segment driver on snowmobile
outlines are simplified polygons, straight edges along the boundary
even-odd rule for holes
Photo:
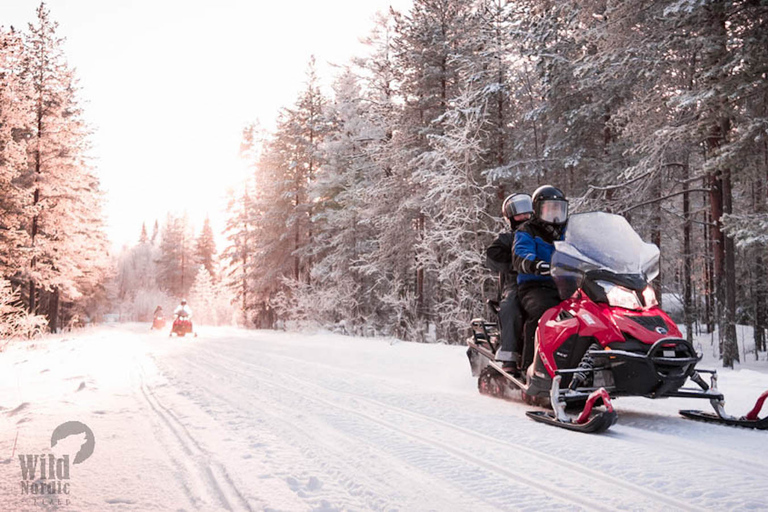
[[[504,370],[513,373],[517,371],[520,365],[521,351],[519,341],[522,336],[522,311],[518,297],[517,272],[512,264],[512,252],[514,243],[515,231],[526,221],[530,219],[533,212],[532,200],[530,195],[522,193],[515,193],[508,196],[502,204],[502,213],[509,227],[509,231],[502,232],[486,250],[486,266],[499,273],[499,288],[502,298],[499,304],[499,317],[501,332],[501,345],[496,354],[496,360],[501,362]]]
[[[176,318],[181,317],[186,317],[187,319],[191,319],[192,313],[191,308],[188,307],[186,299],[182,299],[179,306],[174,310],[174,314]]]
[[[535,331],[539,320],[546,310],[558,305],[561,301],[556,285],[550,274],[550,263],[554,249],[554,241],[563,239],[568,215],[568,201],[561,190],[551,185],[545,185],[536,189],[532,195],[533,215],[530,220],[523,224],[516,232],[513,253],[513,264],[518,273],[518,292],[520,302],[527,316],[525,324],[525,338],[523,356],[523,368],[532,362]]]

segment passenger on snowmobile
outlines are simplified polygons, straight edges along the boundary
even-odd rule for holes
[[[528,194],[516,193],[507,197],[502,204],[502,213],[509,227],[509,231],[502,232],[486,250],[486,266],[499,273],[499,289],[502,297],[499,306],[499,320],[501,332],[501,345],[496,354],[496,360],[502,362],[502,369],[514,374],[520,366],[521,354],[520,340],[522,335],[523,314],[518,297],[517,273],[512,264],[512,254],[515,232],[524,222],[530,219],[533,212],[532,199]]]
[[[535,332],[539,320],[546,310],[559,304],[561,300],[555,283],[550,274],[550,264],[552,255],[555,249],[554,242],[563,238],[568,215],[568,202],[562,191],[552,185],[545,185],[536,189],[532,196],[533,212],[532,218],[517,229],[513,251],[513,264],[518,273],[518,297],[526,315],[522,369],[524,369],[532,362]]]

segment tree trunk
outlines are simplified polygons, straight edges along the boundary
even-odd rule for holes
[[[723,213],[722,200],[722,176],[719,171],[710,177],[711,182],[710,203],[711,221],[710,236],[713,254],[713,279],[714,297],[713,310],[715,323],[718,327],[719,350],[722,358],[724,349],[723,308],[725,300],[724,261],[725,257],[724,238],[721,229],[721,218]]]
[[[662,224],[661,207],[662,203],[660,201],[655,204],[652,222],[651,241],[660,249],[659,264],[659,274],[653,282],[653,287],[659,303],[659,307],[663,307],[662,300],[662,280],[663,276],[661,271],[662,265],[661,248],[662,250]],[[662,172],[660,169],[654,180],[653,193],[655,197],[661,197],[663,188],[663,177]]]
[[[710,234],[712,229],[705,226],[703,229],[703,236],[705,243],[705,284],[706,288],[705,293],[705,312],[707,328],[707,333],[712,333],[714,330],[714,319],[715,315],[714,298],[714,252]],[[705,220],[708,227],[712,224],[711,215],[709,212],[705,212]]]
[[[417,290],[416,288],[417,300],[417,317],[423,319],[425,316],[424,280],[424,270],[423,265],[419,262],[417,256],[416,282]],[[419,236],[422,237],[425,229],[425,216],[422,212],[419,216],[418,222]]]
[[[48,306],[48,323],[50,332],[54,333],[58,332],[59,328],[59,302],[60,304],[59,289],[55,286],[52,292],[49,297]]]
[[[736,292],[735,245],[732,236],[724,236],[724,269],[725,273],[723,277],[726,301],[725,306],[725,332],[723,358],[723,365],[733,368],[734,362],[740,362],[737,340],[736,323]],[[723,214],[732,214],[732,191],[731,170],[727,169],[722,173]]]
[[[765,262],[763,256],[764,246],[760,245],[752,249],[753,258],[751,286],[751,294],[753,310],[752,318],[753,332],[753,336],[755,347],[755,357],[757,361],[759,351],[765,351],[766,340],[765,335],[765,324],[766,320],[765,316],[766,298],[766,274],[764,266]],[[765,181],[761,176],[752,185],[752,203],[753,211],[757,213],[761,213],[765,211],[764,205]]]
[[[683,253],[683,285],[684,289],[683,293],[684,321],[686,329],[686,340],[692,343],[693,339],[692,290],[692,263],[691,234],[692,228],[690,206],[690,199],[688,179],[690,175],[690,171],[687,160],[683,170],[683,179],[685,192],[683,195],[683,214],[684,218],[683,233],[684,242]]]

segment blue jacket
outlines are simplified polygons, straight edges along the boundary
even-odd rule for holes
[[[555,249],[551,235],[535,223],[528,222],[519,228],[515,235],[515,241],[513,249],[513,262],[518,273],[517,284],[532,283],[554,286],[554,282],[551,276],[536,275],[536,264],[540,261],[550,262]],[[558,239],[563,239],[561,235]]]

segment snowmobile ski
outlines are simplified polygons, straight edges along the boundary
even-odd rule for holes
[[[704,412],[699,410],[680,410],[679,412],[683,417],[694,420],[733,426],[763,430],[768,430],[768,417],[755,420],[749,420],[744,418],[728,417],[724,418],[717,415],[718,414]]]
[[[574,431],[585,433],[603,433],[616,423],[618,415],[615,411],[605,411],[594,416],[586,422],[580,424],[572,421],[568,422],[559,420],[551,413],[542,411],[527,411],[526,415],[535,421]]]
[[[698,410],[680,410],[679,413],[684,417],[690,419],[733,426],[763,430],[768,430],[768,416],[759,419],[759,415],[764,404],[768,398],[768,391],[765,391],[757,400],[755,405],[751,411],[744,416],[738,418],[726,414],[722,402],[712,401],[712,404],[715,409],[716,413],[708,413]]]
[[[556,375],[553,380],[550,398],[553,412],[531,411],[526,412],[527,416],[535,421],[575,431],[587,433],[600,433],[609,429],[617,420],[618,416],[612,405],[609,393],[603,388],[597,389],[590,394],[581,413],[575,419],[565,413],[566,404],[561,395],[560,388],[561,375]],[[591,416],[592,410],[599,399],[606,410]]]

